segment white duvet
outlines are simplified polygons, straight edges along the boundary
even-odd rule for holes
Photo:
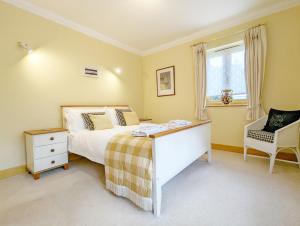
[[[77,132],[71,132],[69,135],[69,152],[77,154],[83,156],[97,163],[104,164],[104,156],[107,144],[112,137],[117,134],[122,132],[131,131],[137,128],[141,125],[127,126],[117,126],[113,129],[97,130],[94,131],[84,130]]]

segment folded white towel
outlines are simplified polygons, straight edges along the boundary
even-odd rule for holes
[[[157,133],[168,130],[168,127],[163,125],[154,124],[150,124],[148,125],[143,125],[132,131],[132,136],[149,136],[149,135]]]
[[[185,120],[170,120],[168,123],[169,128],[174,128],[187,126],[192,124],[192,122]]]
[[[184,120],[172,120],[167,123],[163,124],[152,124],[142,125],[140,126],[136,129],[132,131],[132,136],[139,136],[143,137],[147,136],[161,132],[172,129],[186,126],[192,124],[192,122]]]

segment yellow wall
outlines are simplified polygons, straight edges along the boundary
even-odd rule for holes
[[[176,118],[194,120],[195,103],[194,92],[194,80],[191,44],[195,43],[199,41],[204,41],[232,34],[251,26],[261,23],[267,23],[268,49],[266,72],[263,94],[264,108],[268,111],[270,107],[285,109],[300,109],[300,28],[299,24],[300,18],[300,6],[245,24],[227,30],[193,42],[184,44],[143,58],[144,96],[144,108],[145,116],[151,118],[155,121],[160,122]],[[212,131],[212,142],[220,144],[242,146],[243,142],[243,127],[247,122],[245,119],[246,107],[215,107],[209,109],[209,115],[213,122]],[[156,69],[165,67],[175,65],[176,83],[176,95],[167,97],[156,97],[156,81],[155,73]],[[209,43],[208,48],[234,41],[239,40],[241,35]]]
[[[56,127],[61,126],[60,110],[59,106],[63,104],[129,104],[136,110],[139,115],[143,116],[143,95],[141,69],[141,57],[135,55],[98,41],[59,25],[6,4],[0,2],[0,117],[0,170],[25,164],[25,156],[23,130]],[[98,67],[102,72],[101,78],[97,79],[84,77],[82,72],[85,65]],[[26,41],[35,48],[34,54],[29,55],[17,45],[17,41]],[[115,75],[112,70],[119,65],[123,70],[123,75]]]

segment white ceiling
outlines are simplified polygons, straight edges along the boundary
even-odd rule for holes
[[[81,31],[97,38],[133,52],[140,53],[149,53],[180,41],[186,41],[190,38],[194,38],[203,35],[213,28],[219,29],[234,25],[254,18],[288,6],[298,4],[300,0],[4,0],[7,2],[15,5],[68,26]]]

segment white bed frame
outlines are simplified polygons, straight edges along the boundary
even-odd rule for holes
[[[165,184],[192,163],[203,155],[207,153],[208,162],[211,162],[212,155],[211,152],[211,121],[205,121],[192,124],[192,125],[162,132],[150,136],[153,140],[152,147],[153,169],[153,184],[152,188],[153,190],[152,195],[153,205],[153,209],[155,216],[159,216],[161,211],[162,187]],[[64,108],[79,108],[104,107],[106,106],[76,105],[61,106],[64,120]],[[124,107],[124,105],[115,105],[107,107]]]
[[[159,216],[161,211],[162,187],[165,184],[189,165],[206,153],[208,154],[208,162],[211,162],[211,143],[210,139],[211,133],[211,125],[210,121],[205,123],[201,123],[193,124],[193,126],[185,127],[178,131],[170,131],[166,134],[162,133],[151,136],[153,139],[152,149],[153,167],[153,207],[155,216]]]

